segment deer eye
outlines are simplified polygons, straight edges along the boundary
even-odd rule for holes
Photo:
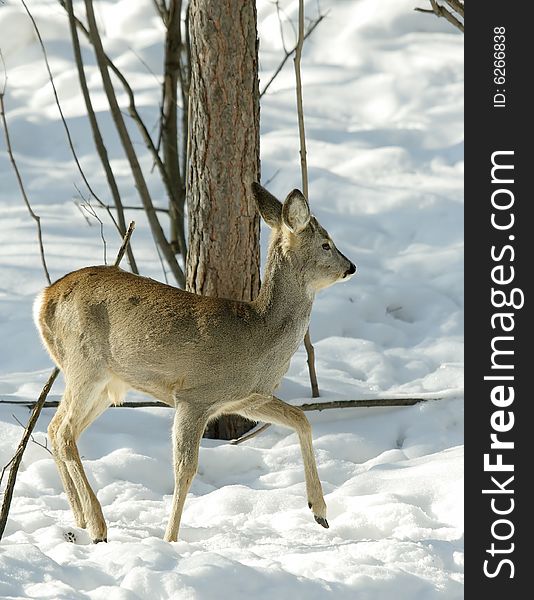
[[[331,247],[329,243],[326,242],[322,244],[322,248],[326,251],[327,251],[331,249]]]

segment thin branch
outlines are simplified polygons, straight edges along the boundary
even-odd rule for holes
[[[294,55],[297,49],[298,42],[291,51],[286,51],[286,52],[282,60],[263,89],[260,94],[260,98],[266,93],[268,89],[279,74],[283,68],[290,57]],[[326,13],[319,15],[311,24],[304,35],[303,40],[306,40],[313,32],[316,28],[328,14],[328,11]]]
[[[102,56],[106,64],[119,80],[128,98],[128,111],[129,115],[137,126],[145,144],[151,155],[153,160],[157,167],[163,182],[168,197],[174,200],[179,213],[180,208],[177,202],[173,184],[168,177],[162,160],[146,126],[139,113],[135,104],[135,97],[132,89],[125,77],[102,48]],[[85,35],[91,44],[93,44],[90,32],[79,18],[74,17],[77,28]],[[66,0],[57,0],[66,11],[67,9]]]
[[[306,199],[308,199],[308,182],[306,141],[305,132],[302,89],[301,72],[301,63],[302,51],[304,40],[304,0],[299,0],[298,42],[295,51],[294,63],[296,83],[296,92],[298,123],[299,131],[301,172],[303,192]],[[312,397],[316,398],[320,395],[317,378],[315,364],[315,352],[311,341],[310,332],[308,326],[304,339],[305,348],[307,353],[307,360],[312,393]]]
[[[336,409],[353,408],[394,407],[412,406],[422,402],[443,400],[445,397],[431,396],[425,397],[413,397],[379,398],[354,399],[330,401],[311,403],[306,403],[295,406],[306,412]],[[173,408],[173,406],[157,401],[126,401],[119,405],[111,405],[111,408],[145,408],[149,407],[162,408]],[[31,408],[36,404],[30,401],[0,400],[0,405],[4,404],[25,406]],[[59,406],[59,401],[49,401],[45,403],[45,408],[53,408]]]
[[[317,378],[315,363],[315,352],[314,347],[311,341],[309,326],[304,338],[304,342],[305,348],[307,355],[307,362],[309,374],[312,393],[312,397],[315,398],[319,397],[320,395]]]
[[[114,265],[116,267],[118,267],[130,242],[131,237],[135,228],[135,221],[131,221],[123,239],[123,241],[117,255]]]
[[[125,205],[123,206],[124,210],[139,210],[143,211],[145,210],[143,206],[137,206]],[[154,211],[168,214],[170,209],[166,208],[154,207]],[[110,205],[106,205],[100,208],[104,208],[114,210],[115,208],[116,207]]]
[[[169,18],[169,12],[166,6],[165,1],[166,0],[153,0],[153,3],[155,7],[157,12],[165,25],[167,25],[168,20]]]
[[[445,1],[451,8],[453,10],[459,14],[463,19],[464,17],[464,2],[461,0],[445,0]]]
[[[103,244],[103,259],[104,265],[107,265],[107,243],[104,234],[104,224],[97,214],[95,210],[88,199],[83,198],[81,191],[75,186],[82,200],[80,204],[76,203],[77,205],[81,209],[98,221],[99,225],[100,232],[100,236]]]
[[[432,13],[439,17],[443,17],[456,28],[463,32],[464,32],[464,24],[458,19],[448,10],[442,5],[438,4],[436,0],[430,0],[431,5],[433,9],[427,9],[417,8],[413,9],[418,12],[428,13]],[[463,7],[462,5],[461,12],[452,6],[454,5],[459,7],[460,3],[453,0],[445,0],[449,6],[455,10],[463,17]]]
[[[124,212],[119,190],[109,162],[107,150],[103,140],[93,107],[88,87],[84,69],[79,38],[76,26],[72,0],[66,0],[66,8],[68,15],[71,36],[80,85],[93,135],[94,142],[109,185],[117,213],[118,224],[116,221],[115,223],[122,238],[125,235],[126,227]],[[133,272],[137,274],[139,273],[131,246],[128,246],[128,261]],[[115,221],[109,209],[102,202],[101,206],[106,208],[108,214],[112,217],[112,221]],[[101,222],[101,232],[103,238],[103,224],[95,213],[94,215]],[[106,263],[106,255],[103,262]]]
[[[45,435],[45,442],[44,444],[35,439],[35,438],[32,433],[31,435],[30,433],[30,439],[33,443],[47,451],[49,454],[53,456],[53,454],[47,444],[47,439]],[[26,429],[26,425],[25,427],[20,420],[13,414],[12,413],[12,418],[24,429]]]
[[[84,0],[90,33],[105,92],[109,103],[112,116],[120,139],[130,165],[133,177],[151,228],[154,240],[159,246],[178,284],[183,287],[185,283],[185,277],[167,240],[160,224],[144,177],[130,137],[123,119],[110,76],[101,39],[98,30],[91,0]]]
[[[36,223],[38,241],[41,261],[46,278],[49,284],[51,284],[51,280],[48,269],[45,256],[40,218],[33,210],[31,206],[24,187],[21,175],[18,169],[12,150],[11,142],[5,113],[4,98],[4,90],[0,94],[0,115],[2,122],[6,143],[7,151],[16,176],[19,187],[25,204],[31,217]]]
[[[51,373],[37,401],[34,406],[23,436],[18,446],[11,463],[8,479],[1,509],[0,510],[0,540],[2,537],[5,529],[13,495],[18,470],[26,447],[46,399],[51,388],[59,373],[59,370],[56,366]]]
[[[80,174],[87,188],[91,194],[99,203],[104,204],[93,189],[88,180],[82,168],[75,150],[73,141],[60,104],[54,79],[50,66],[46,49],[36,22],[25,1],[26,0],[21,0],[21,1],[31,21],[42,51],[46,67],[53,92],[54,97],[66,134],[70,150]]]

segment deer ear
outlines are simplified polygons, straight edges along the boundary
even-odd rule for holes
[[[282,208],[282,220],[285,226],[292,232],[297,234],[306,228],[311,218],[309,206],[307,201],[303,194],[298,189],[294,189],[287,197]]]
[[[282,205],[280,201],[258,183],[254,182],[251,185],[252,192],[257,204],[261,216],[270,228],[277,228],[281,226],[282,218]]]

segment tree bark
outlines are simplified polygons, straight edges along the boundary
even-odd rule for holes
[[[259,218],[250,190],[250,182],[259,180],[259,100],[257,22],[255,2],[251,0],[192,0],[190,6],[191,68],[190,101],[190,155],[187,191],[189,226],[189,242],[187,266],[187,290],[200,294],[249,301],[256,297],[260,284],[259,261]],[[222,418],[209,427],[206,436],[224,439],[232,439],[241,435],[250,428],[252,422],[234,416]]]

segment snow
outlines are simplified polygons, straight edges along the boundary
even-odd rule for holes
[[[312,209],[341,250],[359,266],[357,276],[318,295],[310,325],[316,349],[319,380],[323,400],[401,396],[440,398],[410,407],[331,410],[310,414],[319,473],[325,492],[330,530],[318,527],[306,505],[304,476],[297,435],[276,426],[240,446],[203,439],[199,470],[186,503],[178,543],[163,542],[173,488],[170,438],[171,410],[111,408],[80,438],[80,453],[109,525],[108,544],[92,545],[86,532],[76,529],[52,458],[46,449],[30,442],[22,462],[7,528],[0,546],[0,598],[209,599],[213,598],[338,598],[419,600],[463,598],[463,37],[442,20],[413,11],[414,0],[322,0],[321,9],[329,14],[304,45],[303,76]],[[75,185],[87,195],[69,151],[35,35],[19,2],[0,3],[0,46],[8,74],[5,102],[13,147],[34,209],[41,217],[48,263],[53,280],[76,268],[104,261],[98,223],[90,227],[73,202],[80,199]],[[0,156],[0,400],[35,400],[52,368],[31,319],[33,300],[44,284],[33,222],[26,211],[3,145]],[[95,6],[107,49],[133,85],[140,111],[152,133],[157,122],[162,51],[161,30],[151,2],[97,2]],[[58,92],[81,163],[97,193],[108,197],[79,92],[63,9],[54,0],[28,2],[44,37]],[[262,178],[279,197],[300,184],[293,67],[290,61],[262,99]],[[94,59],[83,40],[91,89],[125,205],[139,204],[135,189],[106,110]],[[258,1],[261,89],[279,63],[283,52],[279,24],[272,1]],[[19,440],[29,412],[22,406],[0,405],[0,467],[9,461]],[[138,211],[128,214],[138,222],[132,243],[142,273],[163,280],[164,276],[144,218]],[[302,347],[293,359],[278,395],[296,405],[310,400],[306,356]],[[121,240],[101,212],[109,259],[115,255]],[[44,409],[33,437],[43,444],[53,410]],[[298,2],[282,2],[285,17],[296,20]],[[156,173],[147,178],[155,197],[164,198]],[[294,43],[293,29],[285,22],[286,47]],[[63,384],[59,379],[49,397],[59,400]],[[307,15],[315,16],[317,2],[308,0]],[[150,158],[144,154],[142,164],[150,173]],[[68,532],[75,533],[77,543],[66,542]]]

